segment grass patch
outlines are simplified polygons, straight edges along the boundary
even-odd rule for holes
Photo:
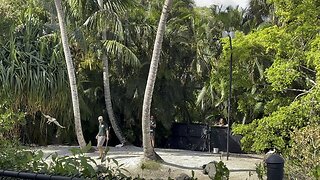
[[[150,160],[146,160],[142,162],[141,161],[140,167],[143,171],[145,169],[152,170],[159,170],[161,166],[159,162],[154,161]]]

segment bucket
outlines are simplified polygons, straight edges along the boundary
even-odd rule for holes
[[[219,154],[219,148],[213,148],[213,153],[217,154],[218,152]]]

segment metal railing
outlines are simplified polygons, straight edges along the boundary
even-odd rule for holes
[[[0,170],[0,179],[4,178],[3,177],[25,179],[43,180],[81,180],[84,178],[73,177],[61,176],[49,175],[37,173],[21,172],[14,171]]]

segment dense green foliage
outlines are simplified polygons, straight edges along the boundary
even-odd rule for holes
[[[320,127],[318,124],[310,123],[310,124],[300,129],[295,129],[291,134],[292,143],[291,141],[291,147],[288,153],[289,161],[286,168],[288,169],[289,174],[292,178],[301,179],[307,179],[313,177],[316,179],[320,179],[320,151],[319,153],[320,145]]]
[[[229,176],[230,172],[228,168],[226,166],[222,161],[219,161],[219,162],[215,164],[216,168],[215,180],[220,180],[229,179]]]
[[[265,97],[259,99],[262,103],[263,107],[261,117],[256,117],[250,124],[236,124],[233,128],[234,133],[243,135],[242,141],[242,148],[247,151],[261,152],[270,148],[274,148],[285,156],[288,162],[288,167],[289,176],[300,179],[309,178],[319,178],[318,174],[319,164],[316,159],[308,154],[316,155],[319,149],[318,144],[312,139],[319,136],[315,131],[319,126],[319,89],[318,80],[320,47],[319,40],[319,10],[320,5],[318,1],[309,0],[302,4],[290,1],[277,1],[273,1],[278,20],[277,24],[282,26],[270,27],[251,34],[259,34],[254,40],[262,39],[265,43],[261,44],[268,56],[259,53],[262,58],[266,57],[270,58],[269,64],[264,71],[265,81],[263,89]],[[306,152],[301,150],[306,148]],[[305,156],[305,160],[300,158]]]
[[[20,128],[22,126],[25,124],[24,116],[25,115],[21,113],[17,113],[11,109],[8,108],[5,101],[3,104],[0,104],[0,122],[1,126],[0,127],[0,140],[11,139],[17,140],[20,136],[21,135]]]
[[[73,156],[60,156],[56,153],[52,154],[45,158],[43,151],[36,151],[24,149],[7,141],[1,141],[0,150],[0,169],[16,171],[28,172],[45,174],[50,175],[56,175],[85,178],[96,179],[106,178],[107,179],[133,179],[123,174],[124,169],[122,167],[115,159],[108,159],[101,162],[101,164],[97,164],[95,160],[85,155],[92,146],[89,145],[83,149],[75,148],[69,149]],[[113,162],[116,166],[111,166]]]
[[[264,104],[263,118],[255,119],[251,124],[245,125],[238,125],[234,127],[234,132],[245,136],[242,140],[244,149],[248,151],[253,151],[260,152],[271,147],[274,147],[283,153],[290,145],[290,133],[296,128],[301,128],[312,122],[316,124],[319,123],[317,106],[319,106],[318,100],[319,96],[319,88],[317,84],[318,63],[319,51],[319,27],[314,26],[310,27],[309,21],[319,25],[319,19],[313,15],[308,17],[308,21],[302,21],[298,18],[305,18],[305,12],[315,11],[319,6],[316,1],[309,1],[307,6],[294,6],[292,10],[296,12],[293,19],[287,13],[283,13],[288,10],[286,6],[282,6],[284,2],[275,2],[276,11],[279,15],[280,23],[285,24],[281,27],[267,28],[258,32],[253,33],[255,34],[259,33],[259,37],[254,40],[264,39],[265,43],[261,45],[269,54],[270,61],[270,66],[266,68],[264,72],[267,84],[264,88],[266,97],[263,98]],[[303,11],[299,8],[310,8]]]

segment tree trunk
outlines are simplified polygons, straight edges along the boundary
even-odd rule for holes
[[[116,135],[119,140],[123,145],[127,144],[127,141],[123,135],[121,129],[120,129],[116,120],[114,114],[112,107],[111,96],[110,91],[109,74],[108,67],[109,67],[108,63],[108,59],[105,53],[104,52],[102,56],[103,66],[103,77],[104,91],[106,107],[109,119],[113,129]],[[104,41],[106,40],[106,32],[104,31],[102,36]]]
[[[105,53],[103,52],[102,56],[103,66],[103,76],[104,92],[105,98],[106,108],[111,125],[115,133],[121,144],[126,145],[127,143],[127,141],[123,135],[121,130],[119,127],[118,123],[115,118],[112,106],[110,89],[109,74],[109,70],[108,72],[109,67],[108,63],[108,59]],[[103,41],[107,40],[107,37],[105,29],[102,33],[102,39]],[[98,0],[99,7],[100,9],[104,9],[103,2],[103,0]]]
[[[84,140],[81,123],[80,112],[78,94],[77,86],[76,82],[75,71],[74,69],[70,51],[68,43],[68,39],[66,31],[66,27],[64,19],[64,16],[61,4],[61,0],[54,0],[57,12],[59,23],[60,28],[61,36],[67,67],[70,86],[72,98],[72,102],[75,121],[75,129],[78,142],[81,148],[85,147],[86,145],[85,138]]]
[[[162,43],[166,25],[166,21],[170,10],[172,5],[173,0],[165,0],[162,11],[158,27],[153,51],[152,58],[150,65],[148,77],[144,97],[142,113],[142,129],[143,141],[144,159],[157,160],[162,160],[160,156],[154,151],[154,149],[151,144],[150,127],[150,111],[152,99],[153,91],[157,73]]]

